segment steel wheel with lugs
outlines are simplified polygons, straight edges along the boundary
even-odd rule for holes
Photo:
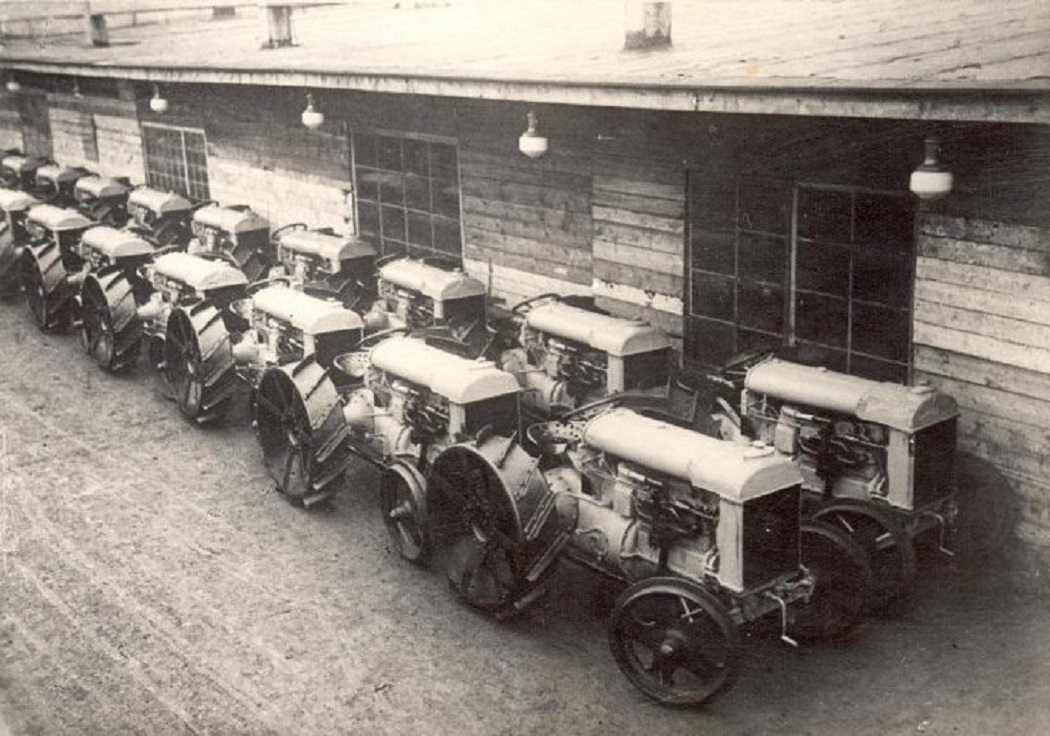
[[[142,324],[138,317],[132,285],[121,271],[88,275],[81,291],[82,308],[81,337],[85,350],[103,370],[115,372],[129,368],[137,362],[142,331]]]
[[[168,320],[165,337],[165,376],[183,417],[199,423],[214,421],[222,417],[236,389],[236,378],[230,338],[220,314],[216,308],[206,301],[174,308]]]
[[[338,392],[323,368],[310,356],[296,365],[271,368],[264,373],[253,398],[253,415],[265,465],[277,488],[294,506],[310,506],[333,495],[340,488],[349,454],[348,433]]]

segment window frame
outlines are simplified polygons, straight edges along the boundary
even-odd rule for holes
[[[376,238],[375,246],[381,255],[406,251],[413,257],[434,258],[462,265],[464,253],[463,201],[459,143],[457,139],[445,136],[375,127],[357,127],[349,131],[351,173],[354,190],[354,209],[355,227],[358,235],[367,239]],[[440,181],[431,168],[432,157],[430,146],[434,144],[450,147],[455,156],[456,213],[454,218],[436,210],[434,203],[435,182]],[[359,163],[358,136],[369,136],[377,142],[381,138],[397,139],[401,148],[400,171],[395,172],[391,169],[380,166],[378,145],[375,163]],[[383,201],[381,188],[377,188],[376,197],[365,196],[360,178],[361,171],[395,173],[402,178],[402,194],[400,202],[388,203]],[[406,140],[427,144],[428,173],[425,177],[411,171],[405,166],[403,145]],[[406,175],[424,178],[427,183],[429,208],[425,210],[409,205],[403,181]],[[397,207],[402,213],[403,238],[388,238],[392,242],[404,245],[404,251],[398,246],[388,247],[383,220],[383,207]],[[458,240],[455,252],[438,248],[434,219],[455,223],[458,234]],[[429,217],[429,245],[425,246],[411,240],[409,219],[412,213]],[[375,206],[378,214],[378,231],[362,228],[361,209],[362,203]]]
[[[210,182],[207,147],[207,137],[204,129],[151,122],[142,122],[142,138],[143,163],[147,185],[167,191],[174,191],[194,201],[210,201]],[[179,133],[179,150],[181,158],[172,162],[181,168],[181,186],[171,187],[166,185],[166,180],[179,181],[175,175],[151,170],[150,144],[147,140],[147,133],[151,130]],[[200,136],[201,147],[199,152],[203,159],[203,166],[199,167],[203,172],[204,180],[194,179],[188,155],[187,134]],[[159,163],[154,159],[153,164]]]

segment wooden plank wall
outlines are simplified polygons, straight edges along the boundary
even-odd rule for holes
[[[23,138],[20,113],[13,94],[2,94],[0,98],[0,150],[13,149],[21,150],[23,146]]]
[[[1024,540],[1050,546],[1050,273],[1050,230],[926,213],[921,220],[916,285],[914,331],[916,378],[925,379],[955,397],[961,406],[960,444],[966,449],[995,463],[1011,481],[1021,500],[1021,520],[1017,532]]]

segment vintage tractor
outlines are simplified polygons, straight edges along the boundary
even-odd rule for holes
[[[244,273],[250,283],[265,278],[273,262],[270,244],[269,223],[245,205],[225,206],[206,204],[193,213],[191,222],[192,238],[186,252],[220,255],[232,265]]]
[[[35,178],[37,170],[48,163],[45,159],[25,156],[19,153],[11,153],[0,159],[0,184],[4,187],[28,192],[32,192],[35,184]]]
[[[73,208],[78,203],[74,193],[75,186],[78,181],[92,174],[82,167],[69,167],[56,164],[46,164],[36,169],[35,176],[31,191],[35,196],[44,202],[65,208]]]
[[[524,391],[523,404],[526,411],[538,419],[614,394],[625,392],[663,394],[668,390],[671,344],[665,333],[640,320],[621,318],[571,304],[555,295],[545,294],[517,304],[511,311],[519,327],[518,346],[502,352],[499,359],[502,368],[517,376]]]
[[[29,241],[29,235],[26,228],[26,218],[30,208],[41,203],[35,197],[18,190],[0,188],[0,213],[2,217],[0,224],[0,297],[7,297],[17,292],[19,284],[19,269],[24,247]]]
[[[88,355],[92,356],[103,370],[114,372],[133,367],[138,360],[142,327],[137,315],[138,306],[146,301],[151,286],[141,275],[141,271],[155,256],[155,247],[132,232],[101,225],[86,230],[80,241],[80,254],[83,261],[82,271],[69,275],[69,281],[79,286],[76,298],[79,305],[81,341]]]
[[[127,196],[126,210],[130,219],[129,226],[146,239],[157,246],[164,247],[175,245],[185,245],[191,238],[190,222],[195,209],[199,207],[178,193],[141,186],[130,191]]]
[[[307,293],[319,297],[336,299],[348,308],[358,312],[364,312],[376,295],[376,251],[372,245],[356,237],[339,235],[330,229],[309,229],[301,222],[278,228],[272,236],[279,273],[300,284]]]
[[[913,587],[916,570],[915,538],[926,533],[934,535],[940,548],[947,552],[946,540],[958,539],[957,529],[963,496],[972,496],[975,472],[985,479],[992,477],[974,458],[956,455],[957,405],[952,398],[927,385],[909,386],[872,380],[758,354],[746,356],[724,371],[721,378],[740,389],[739,412],[723,402],[725,435],[763,440],[794,461],[803,474],[808,514],[846,528],[870,552],[876,576],[874,603],[877,609],[906,602]]]
[[[159,255],[141,271],[141,279],[130,287],[137,304],[135,324],[131,329],[139,330],[147,343],[149,362],[163,373],[181,414],[186,418],[202,424],[216,420],[223,416],[236,390],[236,378],[230,332],[243,330],[242,321],[230,305],[246,296],[248,281],[242,272],[223,260],[180,252],[167,252]],[[129,288],[120,286],[119,291],[112,287],[117,294]],[[114,305],[110,302],[109,313],[115,313]]]
[[[431,546],[426,514],[425,470],[434,454],[453,443],[485,431],[511,437],[518,429],[518,386],[514,378],[488,362],[469,359],[428,344],[424,338],[378,334],[365,339],[378,343],[367,352],[359,345],[358,350],[333,357],[334,369],[326,373],[321,350],[297,364],[270,367],[262,376],[254,400],[254,418],[266,466],[278,488],[293,504],[307,506],[330,496],[338,489],[351,452],[382,469],[381,507],[396,550],[407,559],[423,564],[430,556]]]
[[[481,355],[488,349],[493,336],[487,328],[486,313],[487,292],[483,283],[458,269],[449,270],[420,260],[402,259],[386,263],[379,268],[378,297],[372,308],[363,316],[370,331],[400,328],[439,327],[445,331],[447,338],[446,348],[456,350],[471,357]]]
[[[528,456],[513,436],[484,435],[447,448],[432,461],[428,477],[431,507],[460,521],[448,553],[447,572],[452,588],[469,604],[498,616],[518,610],[531,601],[559,555],[624,584],[608,626],[610,648],[624,675],[647,696],[672,707],[698,705],[728,688],[737,676],[742,649],[739,626],[771,614],[779,616],[782,639],[842,636],[864,616],[872,570],[863,551],[844,531],[818,520],[801,524],[801,474],[795,465],[768,446],[750,446],[714,439],[620,405],[627,397],[609,397],[529,428],[528,435],[541,457]]]
[[[29,240],[23,250],[20,266],[20,283],[28,306],[40,331],[60,332],[69,328],[77,317],[75,296],[79,285],[68,277],[82,270],[85,264],[80,252],[80,240],[84,232],[95,224],[76,211],[43,204],[31,208],[24,222]]]
[[[127,178],[114,178],[95,176],[87,176],[77,180],[74,187],[75,208],[84,215],[101,224],[117,228],[124,227],[129,219],[127,207],[129,193],[133,190]]]

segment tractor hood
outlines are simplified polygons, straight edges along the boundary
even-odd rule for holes
[[[929,386],[911,387],[893,383],[876,381],[832,371],[822,367],[802,365],[781,360],[771,360],[753,367],[746,376],[745,387],[749,391],[774,397],[779,400],[823,409],[877,423],[906,432],[912,432],[958,415],[957,405],[952,398]]]
[[[11,155],[3,158],[0,163],[3,167],[20,173],[37,169],[45,163],[42,159],[30,158],[20,155]]]
[[[269,231],[269,222],[250,209],[237,207],[225,207],[217,205],[208,205],[196,211],[193,216],[193,222],[228,233],[233,234],[263,230]]]
[[[225,263],[185,253],[176,252],[159,256],[155,262],[155,271],[165,277],[185,284],[200,292],[232,286],[246,286],[247,277],[239,270]]]
[[[36,172],[36,177],[38,181],[43,180],[60,183],[72,182],[84,177],[87,173],[84,169],[68,167],[56,164],[51,164],[39,167]]]
[[[308,254],[336,262],[342,262],[367,257],[375,258],[376,252],[374,246],[362,239],[351,236],[343,236],[325,232],[297,230],[286,232],[280,235],[278,240],[281,248],[296,253]]]
[[[391,262],[380,268],[380,279],[401,288],[418,292],[438,302],[486,295],[485,285],[461,271],[447,271],[416,260],[404,259]]]
[[[16,212],[26,210],[33,206],[40,204],[39,200],[32,196],[19,190],[0,188],[0,209],[7,212]]]
[[[27,215],[29,221],[53,232],[72,230],[89,227],[95,223],[74,210],[62,208],[46,204],[41,204],[32,208]]]
[[[452,354],[426,344],[423,340],[409,337],[393,337],[382,342],[371,350],[369,358],[372,365],[388,373],[424,387],[454,403],[462,405],[519,392],[518,380],[511,374],[498,369],[492,362],[472,360]]]
[[[621,408],[616,408],[591,420],[584,429],[583,441],[586,445],[640,466],[690,482],[692,486],[717,493],[720,497],[739,503],[802,483],[801,473],[789,459],[776,453],[772,447],[750,445],[720,440]]]
[[[107,226],[99,226],[88,229],[81,238],[81,245],[103,254],[111,261],[124,258],[151,255],[154,251],[153,247],[147,242],[128,231],[120,230]]]
[[[342,331],[354,330],[363,331],[364,324],[360,316],[354,312],[345,308],[338,302],[325,300],[310,296],[301,291],[284,286],[270,286],[255,293],[252,298],[252,307],[280,321],[290,324],[305,334],[314,335]]]
[[[158,190],[147,187],[139,187],[131,191],[128,198],[129,205],[146,209],[160,216],[172,213],[186,212],[192,208],[192,203],[178,193]]]
[[[532,329],[583,344],[611,355],[621,357],[650,352],[670,347],[670,340],[662,331],[641,320],[621,318],[597,313],[555,301],[537,306],[526,314],[526,324]]]
[[[76,182],[74,190],[77,193],[84,193],[99,198],[122,196],[130,191],[130,186],[126,183],[114,178],[105,178],[98,176],[88,176],[80,179]]]

